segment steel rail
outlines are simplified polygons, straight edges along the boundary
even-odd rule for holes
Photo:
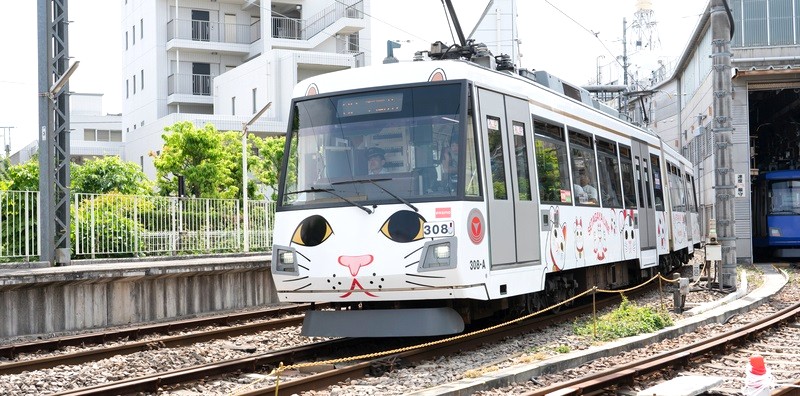
[[[158,334],[168,334],[175,331],[179,331],[206,326],[227,326],[241,321],[254,320],[282,315],[299,314],[310,308],[309,303],[284,307],[262,309],[255,311],[173,321],[142,326],[130,327],[112,330],[60,337],[37,341],[0,345],[0,357],[11,359],[21,353],[33,353],[43,351],[55,351],[67,346],[81,346],[93,344],[101,344],[111,341],[124,339],[135,340],[147,335]],[[323,306],[317,303],[317,309]]]
[[[504,339],[544,328],[550,325],[563,322],[582,314],[592,313],[593,306],[589,304],[564,310],[553,315],[532,318],[513,325],[501,327],[491,332],[475,334],[469,337],[450,341],[445,343],[434,345],[354,364],[351,366],[330,370],[299,379],[281,381],[277,389],[280,394],[292,395],[333,385],[348,379],[360,378],[373,373],[374,369],[390,365],[409,365],[444,355],[476,349],[483,345],[500,341]],[[266,387],[250,391],[237,393],[238,396],[276,395],[276,385]],[[611,297],[596,301],[596,308],[603,308],[620,302],[622,297],[616,294]],[[644,290],[637,290],[627,294],[634,296],[644,292]]]
[[[282,362],[291,362],[304,359],[312,359],[322,352],[331,354],[354,346],[354,344],[364,340],[347,338],[332,340],[290,348],[258,355],[195,366],[163,373],[154,374],[145,376],[56,393],[57,396],[98,395],[112,395],[127,394],[137,392],[155,392],[162,386],[178,384],[210,376],[225,374],[240,371],[252,372],[262,367],[276,367]]]
[[[245,372],[254,372],[262,368],[273,369],[281,364],[290,365],[303,360],[319,360],[320,356],[338,355],[364,343],[364,339],[345,338],[270,353],[195,366],[163,373],[134,378],[67,391],[56,394],[61,396],[72,395],[113,395],[137,392],[155,392],[160,387],[185,383],[199,379],[240,371]],[[477,334],[467,338],[358,363],[346,367],[329,370],[300,379],[282,382],[279,387],[282,394],[293,394],[334,384],[347,378],[351,379],[364,376],[373,372],[375,368],[393,364],[397,362],[404,364],[425,360],[445,354],[474,349],[481,345],[538,329],[570,319],[577,315],[593,312],[592,304],[563,310],[557,314],[532,318],[517,324],[502,327],[492,332]],[[603,307],[618,303],[621,299],[621,295],[615,294],[613,296],[597,301],[596,307]],[[275,394],[275,387],[271,386],[241,395]],[[641,288],[627,294],[633,296],[647,291]],[[438,337],[431,340],[444,339],[449,337]]]
[[[770,316],[747,324],[741,327],[686,346],[625,364],[587,376],[537,389],[522,395],[527,396],[542,396],[556,393],[560,395],[583,395],[602,390],[618,384],[633,384],[636,377],[655,372],[667,367],[686,365],[693,359],[707,354],[717,350],[723,350],[729,345],[743,342],[750,338],[767,329],[795,319],[800,313],[800,302]]]

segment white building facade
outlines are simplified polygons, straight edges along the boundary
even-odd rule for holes
[[[124,0],[122,6],[123,81],[122,130],[127,136],[123,159],[139,164],[149,177],[154,177],[155,171],[150,153],[161,151],[163,128],[186,119],[201,127],[209,121],[220,130],[241,130],[243,124],[268,103],[273,105],[248,131],[262,135],[278,135],[286,132],[292,88],[299,80],[318,74],[366,65],[368,61],[361,49],[369,44],[369,0],[303,0],[282,2],[249,0]]]
[[[70,103],[70,161],[78,164],[82,164],[89,159],[111,155],[122,156],[124,151],[125,134],[122,128],[122,114],[103,114],[102,103],[103,94],[70,93],[69,97]],[[27,162],[39,151],[39,140],[34,140],[11,156],[10,160],[11,164],[19,164]]]

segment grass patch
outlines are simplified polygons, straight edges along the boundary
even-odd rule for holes
[[[556,352],[561,354],[565,354],[570,352],[571,350],[570,346],[562,344],[563,345],[558,345],[555,349]]]
[[[667,312],[658,310],[648,307],[640,307],[623,296],[623,300],[618,308],[607,314],[598,317],[596,326],[597,330],[597,339],[604,341],[609,341],[621,338],[657,331],[673,324],[672,320]],[[593,319],[575,323],[574,328],[575,333],[582,336],[594,337],[595,325]]]

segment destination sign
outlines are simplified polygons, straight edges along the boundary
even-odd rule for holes
[[[398,112],[402,111],[403,94],[398,92],[384,94],[361,96],[342,98],[337,101],[337,117],[347,117],[363,115]]]

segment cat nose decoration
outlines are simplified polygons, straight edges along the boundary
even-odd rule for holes
[[[341,265],[349,268],[351,275],[355,277],[359,271],[361,267],[369,265],[373,260],[373,255],[362,255],[360,256],[340,256],[338,261]]]

